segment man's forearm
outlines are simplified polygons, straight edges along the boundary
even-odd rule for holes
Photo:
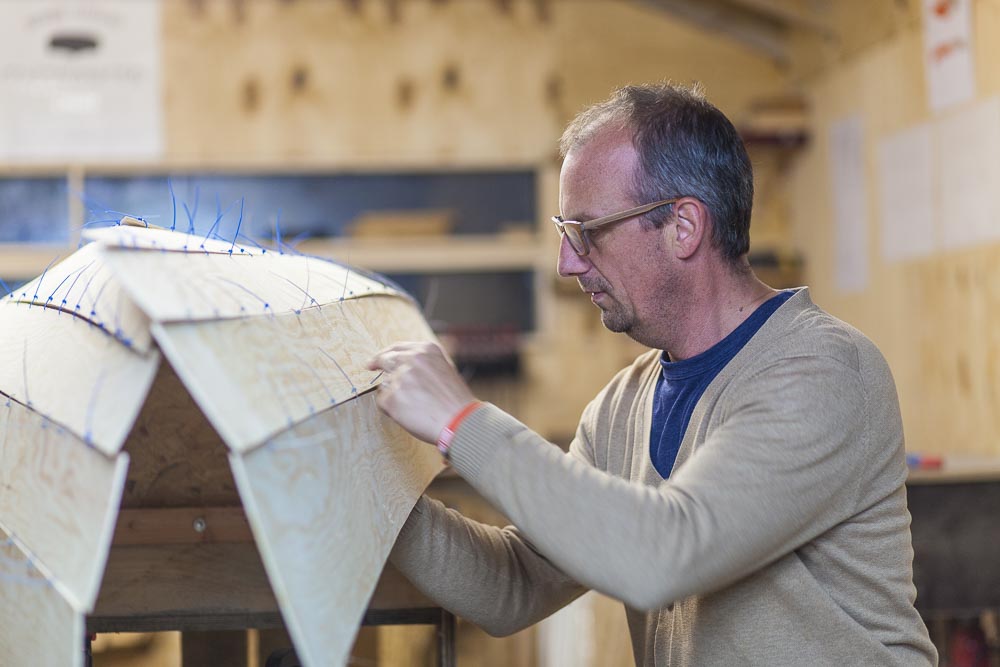
[[[420,499],[400,533],[390,559],[423,593],[445,608],[478,625],[492,635],[501,636],[513,633],[542,619],[586,591],[536,552],[515,529],[490,526],[470,520],[434,500],[425,497]]]

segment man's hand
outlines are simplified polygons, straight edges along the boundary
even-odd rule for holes
[[[414,436],[429,443],[435,443],[441,432],[461,409],[475,398],[439,345],[425,342],[395,344],[383,350],[367,364],[369,369],[384,371],[376,398],[378,406]]]

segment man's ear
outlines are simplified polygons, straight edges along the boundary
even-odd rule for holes
[[[674,246],[676,255],[680,259],[687,259],[693,256],[701,245],[708,242],[710,235],[708,210],[702,202],[690,197],[679,199],[675,206],[675,220],[676,234]]]

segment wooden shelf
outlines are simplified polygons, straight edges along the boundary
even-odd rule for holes
[[[505,235],[487,235],[392,239],[312,239],[299,244],[298,249],[304,253],[330,258],[352,265],[383,273],[419,273],[438,272],[447,273],[533,270],[537,268],[540,257],[540,244],[535,236],[526,234],[509,237]]]
[[[65,257],[75,252],[76,248],[60,244],[0,244],[0,276],[5,280],[28,280],[37,277],[57,257]]]
[[[448,273],[514,271],[527,271],[536,269],[540,258],[540,247],[536,237],[529,235],[508,236],[504,235],[478,235],[386,240],[378,239],[352,239],[336,238],[307,240],[298,245],[298,250],[307,254],[330,258],[354,266],[382,273],[424,273],[435,272]],[[76,248],[55,244],[0,244],[0,277],[6,280],[28,280],[39,276],[54,258],[71,254]]]

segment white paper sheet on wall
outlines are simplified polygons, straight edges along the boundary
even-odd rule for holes
[[[921,124],[890,136],[881,142],[878,152],[878,163],[880,191],[881,246],[883,258],[891,262],[918,258],[932,255],[939,245],[936,221],[937,216],[935,186],[935,162],[933,129],[930,124]]]
[[[930,108],[936,112],[973,99],[975,95],[975,76],[972,43],[972,15],[971,0],[923,0],[924,46],[924,58]]]
[[[159,1],[125,2],[118,0],[33,0],[29,2],[0,2],[0,159],[11,161],[61,161],[79,159],[111,160],[156,158],[163,152],[160,76]]]
[[[937,121],[936,126],[936,151],[941,200],[939,222],[942,244],[945,249],[961,248],[1000,240],[1000,207],[998,201],[1000,190],[1000,98],[994,97]]]
[[[854,115],[835,122],[831,125],[829,133],[830,152],[831,198],[834,217],[835,241],[835,285],[842,291],[859,291],[867,288],[869,277],[868,225],[868,204],[865,180],[864,147],[864,128],[860,115]]]

